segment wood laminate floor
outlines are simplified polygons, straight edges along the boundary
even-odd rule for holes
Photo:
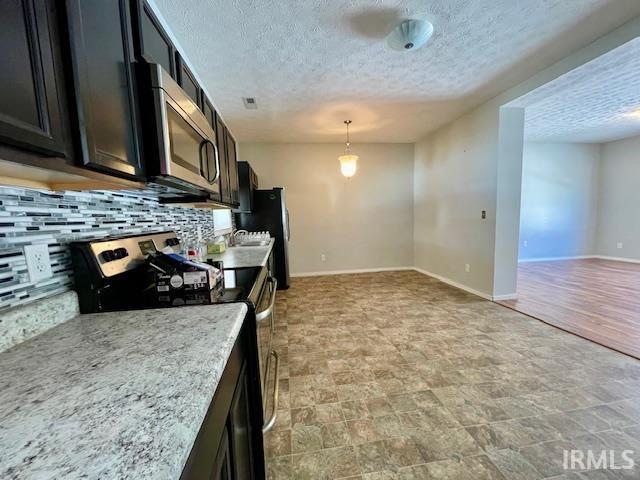
[[[520,263],[518,271],[518,299],[499,302],[500,303],[550,324],[608,347],[640,359],[640,264],[596,259],[581,259],[543,262]]]
[[[300,278],[293,278],[290,290],[278,292],[273,345],[280,355],[280,397],[276,427],[265,435],[269,480],[519,480],[640,479],[640,361],[636,360],[416,272],[406,271]],[[636,467],[631,470],[597,470],[578,474],[563,468],[563,452],[573,449],[600,451],[615,450],[617,459],[624,449],[633,450]]]

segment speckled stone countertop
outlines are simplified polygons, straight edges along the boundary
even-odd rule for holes
[[[179,478],[242,325],[247,308],[244,304],[218,305],[81,315],[0,354],[0,478],[84,479],[174,479]]]
[[[268,246],[249,246],[231,247],[221,254],[208,255],[207,258],[216,261],[223,261],[223,268],[234,268],[261,267],[266,265],[275,241],[272,237]]]

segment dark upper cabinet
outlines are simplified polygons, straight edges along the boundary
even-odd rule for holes
[[[202,90],[194,75],[187,66],[183,58],[180,54],[176,53],[177,79],[178,83],[191,99],[202,109]]]
[[[0,141],[49,155],[62,156],[69,156],[66,139],[65,122],[59,102],[59,89],[62,89],[61,72],[54,63],[54,47],[55,39],[52,34],[55,21],[50,10],[52,2],[41,0],[2,0],[0,4],[0,16],[2,23],[0,30]]]
[[[226,143],[226,128],[220,118],[216,113],[215,120],[215,128],[219,154],[220,172],[221,170],[220,181],[221,202],[228,204],[232,204],[232,200],[229,179],[228,161]]]
[[[131,0],[134,24],[135,53],[137,57],[151,63],[156,63],[162,66],[175,79],[177,78],[176,71],[176,51],[174,45],[151,9],[144,0]]]
[[[90,1],[78,0],[67,0],[66,5],[74,88],[78,122],[80,146],[84,163],[88,167],[112,173],[136,176],[142,175],[142,167],[139,134],[136,88],[133,71],[133,45],[130,18],[129,0]]]
[[[236,145],[235,141],[228,130],[225,131],[226,138],[227,154],[231,200],[231,204],[235,206],[239,206],[239,182],[237,164],[237,160]]]

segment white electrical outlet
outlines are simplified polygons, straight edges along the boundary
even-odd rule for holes
[[[321,260],[322,262],[326,262],[326,255],[324,254],[321,255]]]
[[[29,275],[29,279],[31,282],[35,282],[53,277],[48,248],[48,244],[38,244],[36,245],[29,245],[24,247],[24,254]]]
[[[524,248],[528,247],[528,242],[529,241],[525,240],[523,242],[523,247],[526,247]]]
[[[471,269],[470,264],[465,264],[465,272],[468,272],[466,273],[470,272]]]
[[[617,249],[621,249],[623,248],[623,244],[622,242],[618,242],[617,245]]]

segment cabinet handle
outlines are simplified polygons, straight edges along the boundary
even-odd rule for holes
[[[268,280],[272,285],[272,293],[269,305],[266,309],[256,314],[256,322],[260,322],[266,319],[273,314],[276,297],[277,283],[277,279],[273,277],[269,277]]]
[[[274,382],[273,405],[273,409],[272,414],[268,421],[263,424],[262,430],[263,434],[271,430],[274,426],[276,421],[277,415],[277,411],[279,395],[279,382],[280,376],[279,365],[280,361],[279,356],[275,350],[272,350],[270,354],[275,358],[275,371]]]

